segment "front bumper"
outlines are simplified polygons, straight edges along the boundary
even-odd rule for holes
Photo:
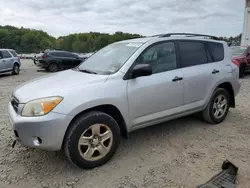
[[[14,109],[10,102],[8,108],[9,119],[12,125],[15,136],[18,142],[25,146],[36,148],[44,150],[56,151],[61,149],[65,133],[70,122],[73,117],[53,112],[51,112],[45,116],[35,117],[21,117]]]

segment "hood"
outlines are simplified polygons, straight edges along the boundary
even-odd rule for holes
[[[16,88],[13,94],[20,102],[21,103],[25,103],[31,100],[51,96],[61,96],[62,92],[74,89],[74,88],[85,87],[95,84],[99,84],[103,83],[107,80],[108,76],[109,75],[98,75],[85,73],[71,70],[68,70],[56,73],[52,73],[49,75],[43,76],[29,81],[23,84]]]

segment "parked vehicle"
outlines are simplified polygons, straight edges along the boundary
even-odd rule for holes
[[[10,49],[0,49],[0,73],[11,72],[12,72],[13,75],[15,75],[19,74],[20,70],[21,63],[20,59],[15,51],[16,50]]]
[[[248,47],[238,46],[237,46],[230,47],[231,51],[232,51],[233,59],[233,60],[240,68],[239,74],[240,78],[243,78],[245,74],[246,71],[250,71],[250,46]]]
[[[195,113],[200,113],[204,120],[212,124],[218,124],[226,118],[230,107],[235,107],[235,97],[238,93],[240,88],[239,77],[239,69],[232,61],[230,51],[226,42],[220,41],[216,38],[205,35],[191,34],[164,34],[158,36],[121,41],[109,45],[94,54],[78,67],[31,81],[19,87],[14,91],[8,107],[8,112],[16,138],[22,144],[30,147],[53,151],[63,149],[69,160],[79,167],[88,169],[102,165],[111,159],[118,147],[121,135],[126,138],[129,132],[180,117]]]
[[[43,68],[50,72],[56,72],[62,69],[68,69],[73,68],[77,66],[84,61],[84,58],[82,58],[79,56],[77,54],[65,51],[58,51],[55,50],[51,51],[45,51],[40,57],[36,58],[34,58],[34,64],[38,66],[39,67]]]

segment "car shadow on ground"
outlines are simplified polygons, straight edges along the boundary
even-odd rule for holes
[[[12,76],[12,74],[10,73],[0,73],[0,78],[3,77]]]
[[[128,139],[122,139],[120,146],[115,156],[105,165],[96,169],[88,170],[87,171],[96,171],[104,169],[106,169],[109,165],[114,166],[119,166],[119,164],[123,162],[123,159],[129,159],[135,157],[140,158],[140,156],[133,155],[137,152],[144,153],[148,153],[152,149],[154,149],[156,145],[164,143],[163,146],[166,146],[170,135],[173,139],[173,137],[179,137],[187,131],[191,131],[197,129],[203,129],[209,126],[207,124],[202,122],[198,119],[192,115],[186,117],[170,121],[160,124],[144,128],[130,133]],[[18,155],[14,156],[15,160],[19,163],[14,165],[21,165],[29,171],[29,175],[34,176],[38,176],[38,174],[46,179],[46,177],[49,178],[54,174],[48,174],[48,172],[53,173],[57,175],[66,173],[70,176],[80,175],[87,170],[83,170],[71,164],[66,158],[62,151],[54,152],[43,151],[29,148],[25,148],[17,144],[18,151]]]

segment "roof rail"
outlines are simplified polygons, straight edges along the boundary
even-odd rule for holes
[[[184,35],[188,37],[196,37],[198,36],[205,37],[216,40],[220,40],[219,39],[218,37],[204,34],[189,33],[169,33],[165,34],[156,35],[154,36],[165,37],[169,37],[175,35]]]

